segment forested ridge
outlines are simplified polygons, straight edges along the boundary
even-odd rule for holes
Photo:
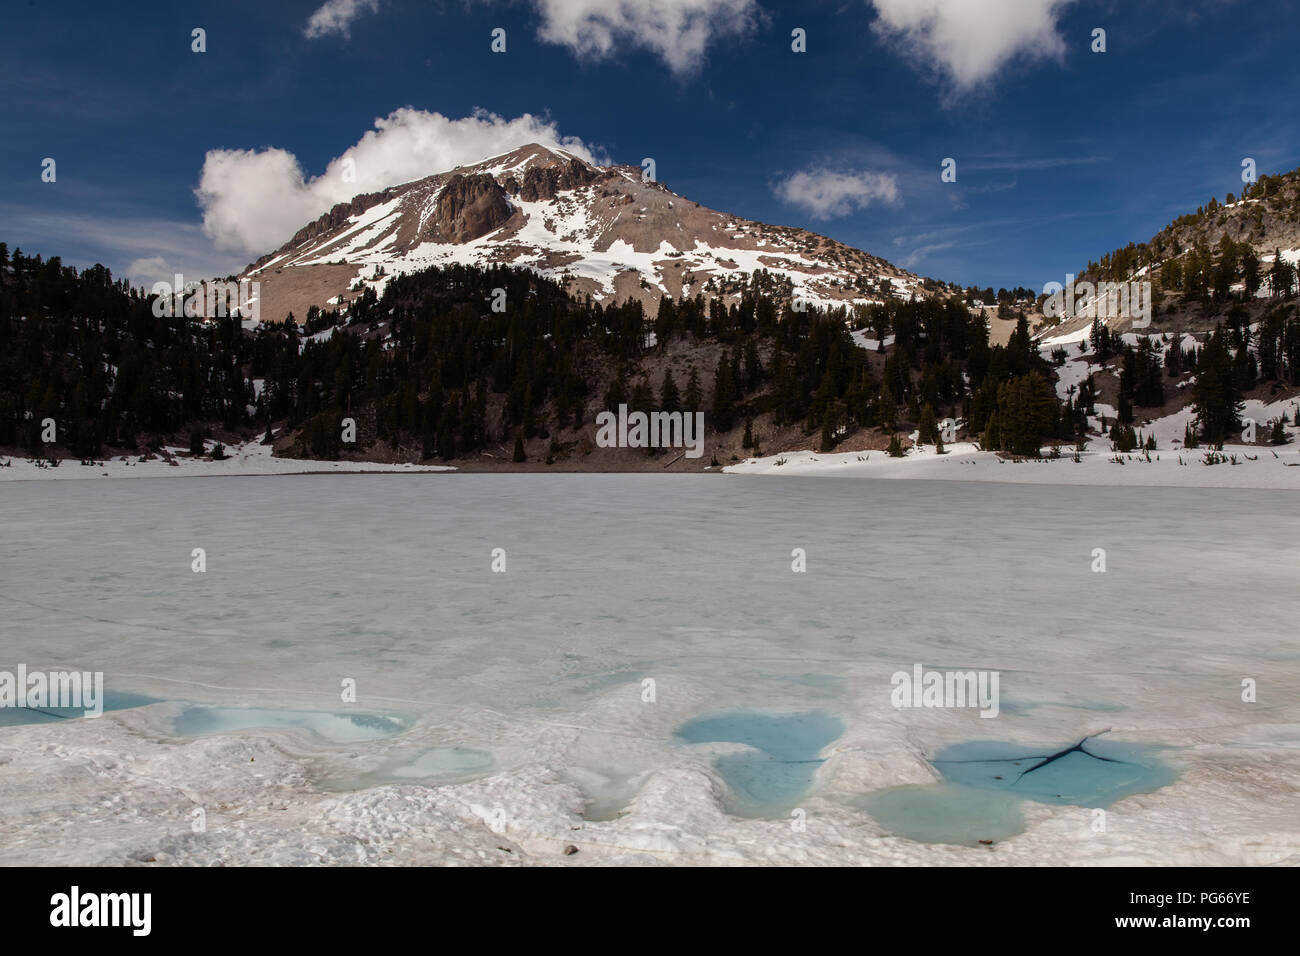
[[[570,298],[557,283],[520,269],[452,266],[391,278],[380,297],[371,289],[352,302],[346,315],[312,310],[302,327],[290,318],[245,330],[237,320],[155,316],[151,297],[98,266],[80,270],[0,245],[0,445],[36,456],[96,457],[179,445],[203,451],[202,435],[232,440],[268,435],[280,454],[325,458],[383,453],[407,460],[456,459],[511,445],[550,460],[572,454],[599,411],[625,403],[637,410],[704,411],[709,434],[744,433],[744,447],[757,450],[764,435],[794,432],[805,446],[827,451],[865,430],[886,437],[920,428],[922,442],[937,441],[942,418],[967,419],[966,432],[984,438],[985,446],[1035,455],[1041,442],[1074,437],[1082,418],[1054,396],[1048,364],[1039,358],[1023,320],[1007,346],[991,346],[985,321],[954,297],[899,301],[847,311],[797,310],[766,292],[771,277],[756,272],[733,299],[664,299],[652,317],[636,302],[607,307]],[[873,353],[854,343],[852,328],[878,341],[893,340]],[[345,442],[340,421],[355,421],[355,443]],[[56,441],[42,441],[42,422],[56,422]]]

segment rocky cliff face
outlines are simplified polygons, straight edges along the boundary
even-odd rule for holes
[[[532,166],[526,170],[520,183],[512,177],[507,180],[506,188],[526,202],[555,199],[559,192],[579,188],[602,178],[598,172],[579,160],[575,159],[562,166]]]
[[[391,188],[380,192],[359,195],[347,202],[337,204],[316,220],[300,229],[286,245],[291,248],[330,233],[344,226],[352,217],[360,215],[373,206],[392,198],[395,190]]]
[[[463,243],[477,239],[499,228],[509,220],[513,211],[503,189],[491,176],[484,174],[465,175],[456,174],[449,179],[439,194],[423,238],[455,244]]]

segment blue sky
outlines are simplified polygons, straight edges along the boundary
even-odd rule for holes
[[[194,275],[233,271],[280,243],[338,193],[331,166],[383,118],[403,110],[361,153],[367,183],[410,173],[411,162],[472,161],[474,151],[533,130],[578,140],[592,156],[633,164],[653,156],[658,180],[692,200],[748,218],[813,229],[920,273],[964,284],[1041,287],[1114,247],[1149,237],[1174,217],[1239,187],[1242,158],[1254,158],[1262,174],[1300,166],[1300,76],[1295,49],[1300,17],[1296,1],[850,0],[782,4],[765,0],[328,0],[232,3],[99,3],[11,4],[0,40],[0,240],[81,266],[98,261],[143,281],[178,268]],[[940,163],[949,156],[957,161],[957,182],[940,182]],[[807,53],[792,52],[791,30],[806,30]],[[206,30],[206,53],[190,50],[195,27]],[[506,52],[491,52],[493,29],[506,30]],[[1106,29],[1106,53],[1090,51],[1097,27]],[[55,183],[40,179],[46,157],[57,161]]]

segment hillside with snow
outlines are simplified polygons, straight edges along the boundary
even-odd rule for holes
[[[1222,202],[1215,196],[1194,211],[1179,216],[1145,242],[1132,242],[1090,261],[1078,274],[1079,302],[1074,314],[1040,319],[1037,332],[1043,345],[1075,344],[1086,338],[1094,316],[1087,308],[1094,283],[1149,284],[1151,303],[1150,325],[1143,324],[1136,310],[1103,308],[1101,320],[1115,332],[1205,333],[1234,315],[1250,323],[1291,304],[1297,291],[1297,268],[1300,263],[1300,173],[1299,169],[1244,184],[1240,195],[1228,192]]]

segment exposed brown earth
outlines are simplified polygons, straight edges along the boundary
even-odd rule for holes
[[[258,283],[260,317],[265,321],[281,321],[291,313],[299,323],[304,322],[310,306],[315,305],[331,308],[327,303],[336,297],[351,298],[348,292],[351,283],[356,274],[356,268],[349,265],[324,264],[284,269],[277,268],[259,273],[253,280]]]

